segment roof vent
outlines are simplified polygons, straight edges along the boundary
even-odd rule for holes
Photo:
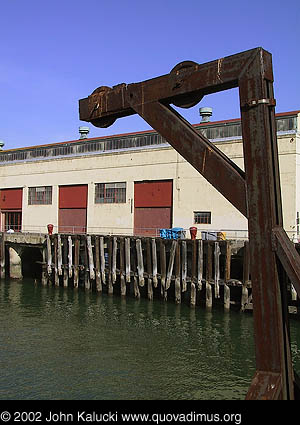
[[[88,135],[90,130],[89,131],[89,127],[83,126],[81,126],[79,127],[80,139],[86,139]]]
[[[208,122],[210,121],[210,118],[212,114],[212,108],[210,107],[201,107],[200,109],[199,107],[199,112],[201,117],[202,117],[201,123]]]

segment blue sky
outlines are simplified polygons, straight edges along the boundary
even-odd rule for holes
[[[5,149],[78,139],[78,126],[87,124],[79,120],[78,100],[87,96],[100,85],[112,86],[123,82],[128,83],[141,81],[168,73],[178,63],[184,60],[191,60],[202,63],[260,46],[272,53],[275,82],[274,86],[277,103],[276,112],[283,112],[300,109],[300,5],[299,0],[236,0],[230,1],[180,0],[107,0],[0,0],[0,137],[5,143]],[[200,122],[199,106],[209,106],[213,108],[213,121],[240,117],[237,89],[205,97],[197,106],[189,110],[180,110],[191,123]],[[90,137],[144,130],[150,127],[137,115],[120,119],[108,129],[95,128],[90,123]]]

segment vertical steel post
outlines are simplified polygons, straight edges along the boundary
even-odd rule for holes
[[[290,349],[288,339],[289,330],[282,300],[286,288],[279,279],[283,279],[281,267],[277,260],[272,244],[272,231],[275,226],[283,226],[278,157],[273,92],[273,82],[271,57],[260,50],[249,67],[244,72],[239,82],[239,87],[241,107],[243,143],[249,213],[248,222],[252,288],[253,294],[256,361],[257,371],[247,396],[249,398],[259,398],[265,396],[266,388],[269,384],[268,398],[293,398],[293,384],[290,360]]]

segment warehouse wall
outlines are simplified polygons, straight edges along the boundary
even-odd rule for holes
[[[194,225],[194,211],[211,211],[212,224],[197,224],[198,229],[227,230],[247,230],[247,220],[189,164],[171,147],[160,147],[83,156],[70,158],[59,158],[48,160],[0,165],[0,188],[23,187],[22,223],[24,231],[47,231],[47,223],[53,223],[57,232],[59,204],[59,186],[88,184],[87,207],[87,222],[88,232],[118,233],[129,234],[133,232],[134,224],[134,182],[145,180],[173,180],[172,219],[172,226],[187,228]],[[296,217],[296,210],[300,211],[299,196],[296,186],[296,178],[299,182],[300,163],[299,158],[299,137],[294,135],[278,136],[285,229],[292,232]],[[107,183],[110,182],[126,182],[126,202],[119,204],[95,204],[95,183]],[[28,205],[28,187],[52,185],[53,186],[52,197],[52,205]],[[243,169],[243,149],[241,140],[227,140],[214,143],[236,163]]]

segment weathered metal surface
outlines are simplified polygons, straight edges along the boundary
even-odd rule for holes
[[[168,228],[172,227],[172,211],[171,207],[157,207],[153,208],[151,207],[147,208],[135,208],[134,213],[134,232],[136,235],[153,236],[157,236],[157,229],[162,228]]]
[[[150,181],[136,182],[134,184],[134,206],[139,208],[142,207],[172,207],[173,201],[173,180],[160,180],[156,181],[154,180],[149,182]]]
[[[58,215],[58,233],[70,233],[77,234],[86,232],[87,218],[87,208],[59,208]]]
[[[59,187],[59,208],[87,208],[87,203],[88,185],[67,185]]]
[[[0,206],[1,210],[21,210],[22,208],[22,199],[23,189],[21,188],[14,188],[10,189],[1,189],[0,192]]]
[[[253,379],[252,384],[248,392],[247,397],[248,399],[271,400],[276,400],[282,398],[282,387],[281,374],[279,373],[266,372],[262,371],[257,371]]]
[[[273,229],[282,228],[283,224],[274,108],[272,60],[270,53],[258,48],[201,65],[189,62],[178,64],[169,74],[136,84],[121,84],[112,88],[99,89],[87,98],[80,101],[80,119],[91,122],[97,126],[106,126],[111,122],[120,117],[137,113],[141,116],[157,131],[249,220],[249,246],[253,294],[256,359],[257,371],[246,398],[272,399],[277,398],[292,399],[297,394],[291,359],[286,299],[286,272],[290,275],[299,295],[299,260],[282,238],[283,230],[274,233]],[[245,173],[231,161],[203,136],[198,135],[191,125],[170,107],[171,103],[184,107],[192,106],[205,95],[234,87],[239,87],[244,153]],[[273,234],[277,242],[277,249],[275,254]],[[207,279],[212,278],[209,266]]]
[[[287,235],[281,227],[275,227],[273,230],[273,239],[274,249],[280,261],[284,266],[286,272],[296,291],[299,298],[300,298],[300,272],[299,255],[295,249],[293,243],[289,239]]]
[[[107,126],[107,117],[115,119],[137,113],[129,102],[134,96],[132,91],[137,88],[144,103],[152,102],[158,99],[169,104],[175,102],[178,104],[181,98],[184,104],[187,95],[194,96],[195,94],[204,95],[232,88],[237,86],[239,76],[241,71],[256,53],[257,49],[253,49],[236,55],[226,57],[210,62],[192,67],[186,68],[155,78],[139,83],[127,84],[123,83],[113,87],[109,90],[100,88],[98,92],[95,91],[88,97],[79,101],[80,120],[92,122],[95,126]]]

